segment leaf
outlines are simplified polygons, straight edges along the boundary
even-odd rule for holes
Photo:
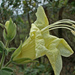
[[[7,71],[3,70],[0,70],[0,75],[11,75],[11,73]]]
[[[20,64],[26,61],[31,61],[33,59],[27,58],[21,58],[17,59],[13,62],[20,63]]]
[[[4,53],[2,52],[5,51],[5,55],[9,54],[8,53],[7,50],[4,45],[2,41],[0,41],[0,53]]]
[[[4,42],[0,41],[0,51],[1,51],[5,48],[3,43]]]
[[[1,69],[12,73],[14,71],[12,69],[8,67],[5,67]]]
[[[11,52],[17,49],[13,47],[11,48],[7,48],[8,53],[9,52]]]
[[[2,41],[0,41],[0,53],[4,52],[2,51],[5,50],[5,47]]]

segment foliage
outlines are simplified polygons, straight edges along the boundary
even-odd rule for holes
[[[49,75],[52,70],[52,68],[48,66],[50,66],[50,64],[46,63],[48,64],[44,63],[46,64],[40,63],[35,63],[31,64],[28,68],[27,65],[25,66],[24,71],[24,75],[38,75],[36,74],[43,75],[41,74]]]

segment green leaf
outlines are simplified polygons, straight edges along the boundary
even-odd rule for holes
[[[17,49],[13,47],[11,48],[7,48],[8,53],[9,52],[11,52]]]
[[[5,55],[9,54],[8,53],[7,50],[4,45],[2,41],[0,41],[0,53],[4,53],[2,52],[5,51]]]
[[[14,63],[21,64],[30,63],[37,62],[38,64],[38,61],[37,60],[33,60],[29,58],[18,58],[20,59],[16,59],[14,62]]]
[[[4,68],[1,69],[7,71],[9,71],[7,72],[13,73],[13,70],[12,69],[8,67],[4,67]]]
[[[0,70],[0,75],[11,75],[13,74],[9,72],[4,70]]]
[[[25,61],[31,61],[31,59],[29,58],[21,58],[17,59],[13,62],[20,63],[20,64],[23,63]]]
[[[1,54],[2,52],[5,48],[3,43],[4,42],[0,41],[0,50]]]
[[[4,49],[4,45],[2,41],[0,41],[0,48]]]

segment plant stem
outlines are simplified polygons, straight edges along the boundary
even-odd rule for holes
[[[3,67],[5,59],[5,51],[3,49],[3,52],[0,65],[0,69]],[[9,41],[6,41],[6,49],[8,47],[9,43]],[[6,64],[6,66],[9,65],[10,61]]]
[[[4,28],[6,27],[4,25],[0,23],[0,25],[3,29]]]
[[[6,49],[9,45],[9,41],[6,41]]]
[[[6,63],[5,67],[6,67],[11,63],[11,59],[10,61]]]
[[[11,60],[9,60],[5,65],[6,68],[11,62]],[[9,41],[6,41],[6,49],[9,45]]]
[[[0,69],[3,67],[5,58],[5,52],[3,50],[3,52],[0,65]]]

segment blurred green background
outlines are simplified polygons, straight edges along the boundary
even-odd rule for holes
[[[0,0],[0,23],[5,24],[5,22],[11,18],[12,18],[12,19],[17,26],[17,34],[14,40],[12,40],[11,44],[10,42],[10,47],[12,47],[12,46],[17,48],[19,46],[21,39],[23,42],[26,38],[27,37],[29,36],[29,32],[30,32],[31,25],[36,19],[35,13],[36,13],[38,6],[42,5],[44,8],[46,14],[48,18],[50,24],[62,19],[68,19],[75,20],[75,0]],[[40,57],[42,58],[38,59],[39,61],[39,65],[42,69],[46,67],[45,66],[49,68],[45,69],[45,71],[40,69],[40,68],[34,66],[38,63],[33,64],[29,64],[31,65],[29,66],[24,65],[27,70],[25,69],[23,69],[23,74],[15,74],[18,75],[54,75],[52,70],[51,67],[48,66],[48,64],[50,65],[47,58],[44,56],[45,57]],[[65,29],[56,29],[58,30],[54,30],[49,33],[53,35],[54,35],[60,38],[64,38],[67,41],[74,51],[75,51],[75,36],[72,35],[71,32]],[[74,54],[68,58],[64,58],[63,56],[63,68],[61,74],[62,75],[75,75],[75,54]],[[0,41],[1,39],[4,43],[3,34],[3,30],[0,26]],[[28,69],[31,68],[31,70]],[[26,72],[31,72],[29,73]],[[20,72],[20,69],[19,70]]]

